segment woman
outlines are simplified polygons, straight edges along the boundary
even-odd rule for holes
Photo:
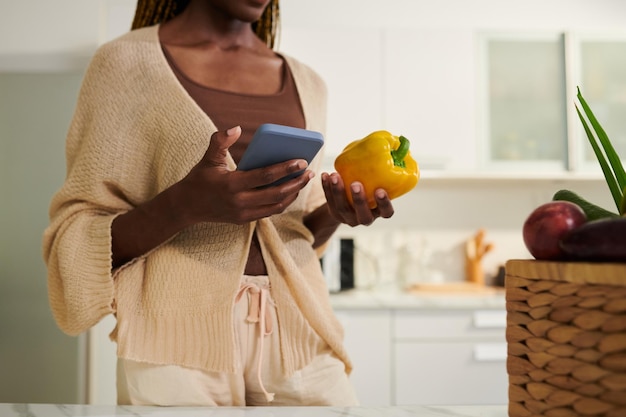
[[[342,343],[342,329],[331,309],[319,261],[324,245],[340,224],[371,224],[377,217],[390,217],[394,211],[385,190],[378,190],[378,208],[369,210],[361,184],[350,184],[355,204],[348,204],[343,183],[337,173],[315,176],[320,167],[320,155],[308,166],[300,159],[246,172],[234,170],[256,127],[265,122],[323,131],[325,127],[326,95],[324,83],[314,71],[294,59],[272,51],[279,15],[278,0],[139,0],[132,31],[98,48],[86,74],[67,139],[67,179],[50,204],[51,222],[44,235],[44,255],[48,266],[49,298],[56,321],[66,333],[76,335],[89,329],[107,314],[115,314],[118,323],[111,336],[118,346],[118,403],[129,404],[240,406],[254,405],[353,405],[357,403],[348,378],[351,365]],[[278,186],[262,188],[285,175],[306,169],[303,174]]]

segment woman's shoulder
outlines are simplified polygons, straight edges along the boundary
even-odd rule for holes
[[[104,59],[115,62],[127,60],[134,61],[144,57],[149,56],[150,51],[160,51],[157,26],[151,26],[130,31],[107,42],[98,47],[94,55],[94,59]]]
[[[112,77],[125,74],[127,75],[135,71],[145,71],[146,68],[159,68],[158,63],[162,53],[159,44],[157,26],[152,26],[130,31],[99,46],[96,50],[91,60],[88,73],[95,72],[102,76],[104,71]]]
[[[107,42],[101,46],[101,48],[112,47],[117,47],[123,45],[127,45],[129,44],[134,45],[159,44],[158,31],[158,25],[154,25],[132,30],[129,31]]]

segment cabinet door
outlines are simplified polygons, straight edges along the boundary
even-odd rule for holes
[[[504,342],[506,323],[506,310],[502,309],[466,310],[418,310],[400,310],[395,312],[394,323],[394,339],[399,340],[408,340],[412,341],[423,340],[467,340],[500,339]]]
[[[384,128],[382,118],[383,107],[381,77],[381,36],[379,31],[369,28],[333,28],[327,27],[322,30],[317,26],[312,28],[291,26],[287,24],[281,28],[280,52],[296,57],[316,70],[327,84],[328,100],[325,156],[331,163],[348,143],[361,138],[374,131]]]
[[[341,310],[336,313],[345,330],[345,345],[353,363],[353,370],[350,376],[361,405],[366,406],[386,406],[391,404],[391,334],[390,327],[391,313],[387,310]]]
[[[476,77],[474,63],[474,35],[469,28],[442,29],[394,26],[385,30],[383,47],[384,83],[384,124],[396,134],[402,134],[410,140],[415,153],[419,158],[420,169],[476,170],[477,150],[476,138],[474,84]],[[392,2],[386,2],[385,8],[392,7]]]
[[[618,154],[626,160],[626,104],[626,38],[622,36],[611,37],[598,35],[594,36],[586,35],[580,38],[578,47],[580,58],[580,78],[576,85],[580,87],[581,92],[606,132]],[[596,157],[581,124],[577,123],[579,137],[580,165],[582,169],[600,171]],[[575,91],[574,86],[570,86],[570,91]]]
[[[99,405],[112,405],[117,404],[116,373],[117,364],[116,343],[110,340],[109,335],[116,325],[116,321],[113,315],[109,315],[104,318],[96,325],[90,329],[88,334],[89,339],[88,354],[89,359],[88,378],[88,403]]]
[[[395,405],[466,405],[489,404],[506,404],[508,400],[508,377],[506,369],[506,342],[481,342],[477,343],[467,342],[406,342],[400,341],[395,343],[394,356],[394,367]]]
[[[504,169],[516,166],[561,170],[565,168],[567,151],[566,93],[564,79],[565,70],[562,53],[564,49],[562,36],[558,33],[546,35],[521,35],[487,36],[484,42],[485,59],[482,80],[484,90],[484,102],[482,108],[486,109],[480,128],[485,139],[485,159],[486,165]]]

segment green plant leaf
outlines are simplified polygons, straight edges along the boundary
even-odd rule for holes
[[[624,169],[619,156],[616,152],[603,128],[584,99],[578,87],[577,96],[585,113],[591,124],[597,136],[597,141],[577,106],[576,109],[579,117],[582,123],[590,143],[599,162],[612,195],[620,214],[623,214],[622,208],[625,208],[623,202],[623,191],[626,187],[626,172]],[[604,151],[604,154],[598,144],[598,140]]]
[[[592,125],[608,159],[620,187],[620,189],[626,188],[626,172],[623,167],[621,160],[611,143],[606,133],[583,97],[579,88],[578,91],[577,96],[587,117]]]
[[[589,127],[586,121],[577,107],[575,108],[581,121],[590,143],[595,153],[609,188],[618,210],[620,210],[622,195],[617,181],[613,175],[613,173],[596,141],[594,136]]]

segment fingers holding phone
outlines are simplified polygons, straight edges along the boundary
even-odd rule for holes
[[[305,168],[314,158],[320,150],[324,141],[321,133],[309,130],[274,124],[263,124],[257,130],[238,164],[237,171],[248,171],[265,167],[269,168],[258,172],[264,177],[265,183],[259,186],[273,186],[278,185],[297,177],[303,173]],[[306,161],[306,166],[297,165],[297,159]]]
[[[240,126],[215,133],[203,158],[177,186],[179,200],[177,204],[194,222],[207,221],[229,222],[238,224],[256,220],[282,212],[296,199],[300,190],[306,186],[314,174],[306,168],[324,144],[320,133],[276,125],[262,125],[253,138],[235,171],[229,170],[227,160],[228,150],[241,134]]]
[[[287,193],[294,188],[298,191],[306,186],[310,180],[314,177],[314,172],[307,170],[308,162],[304,159],[293,159],[263,167],[255,168],[245,171],[237,170],[239,177],[244,179],[247,188],[258,190],[269,188],[279,188],[278,193]]]

